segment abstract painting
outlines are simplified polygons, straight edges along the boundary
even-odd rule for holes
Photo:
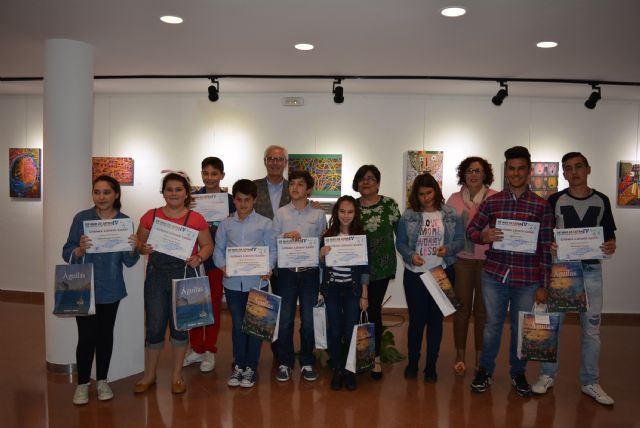
[[[134,182],[134,162],[133,158],[121,157],[92,157],[92,181],[102,175],[110,176],[119,181],[120,185],[125,186],[133,186]]]
[[[309,171],[315,182],[314,188],[312,192],[312,196],[323,197],[339,197],[341,193],[342,163],[342,155],[338,154],[289,154],[288,159],[288,170],[289,174],[294,171],[303,170]]]
[[[41,149],[15,148],[10,148],[9,153],[10,197],[17,198],[41,198]]]
[[[442,188],[443,173],[443,151],[408,151],[406,156],[405,195],[405,206],[409,207],[409,196],[412,184],[415,178],[420,174],[428,172],[435,178],[441,188]]]
[[[640,161],[620,161],[618,167],[617,190],[617,205],[621,207],[640,207]]]

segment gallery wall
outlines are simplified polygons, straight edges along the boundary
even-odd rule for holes
[[[238,178],[264,177],[263,151],[270,144],[284,145],[292,153],[343,154],[342,193],[357,195],[351,188],[352,177],[359,166],[366,163],[376,164],[382,172],[381,193],[396,199],[403,209],[403,181],[404,157],[407,150],[444,150],[444,197],[458,189],[454,168],[468,155],[482,155],[493,164],[495,177],[502,177],[503,150],[514,145],[524,145],[530,149],[534,161],[559,161],[564,152],[581,150],[594,166],[589,183],[612,200],[618,230],[618,253],[605,263],[605,313],[640,313],[640,290],[636,285],[634,264],[639,249],[637,226],[640,210],[615,207],[616,169],[618,160],[638,160],[638,132],[640,117],[640,103],[627,101],[602,100],[595,110],[586,110],[579,99],[518,98],[512,95],[501,107],[495,107],[487,97],[441,96],[346,95],[344,104],[336,105],[328,94],[304,94],[304,107],[285,107],[281,105],[282,94],[222,94],[218,103],[210,103],[203,94],[95,95],[93,155],[133,157],[135,161],[135,185],[122,188],[123,210],[137,221],[146,210],[164,204],[159,189],[162,169],[179,169],[185,171],[199,184],[199,161],[206,156],[216,155],[225,161],[226,176],[221,185],[230,187]],[[0,180],[0,234],[1,267],[0,290],[41,291],[50,283],[43,284],[42,227],[42,202],[9,198],[8,180]],[[42,147],[42,99],[35,96],[1,96],[0,101],[0,149],[6,158],[0,170],[8,178],[8,147]],[[402,265],[399,258],[398,276],[390,285],[388,307],[406,307],[401,281]],[[143,271],[140,265],[126,273],[129,287],[142,287]],[[67,230],[72,219],[60,219],[60,227]],[[86,203],[77,210],[91,206],[91,196],[86,194]],[[46,198],[46,169],[43,165],[44,194]],[[497,178],[494,187],[500,190],[503,180]],[[566,188],[566,182],[560,177],[560,188]]]

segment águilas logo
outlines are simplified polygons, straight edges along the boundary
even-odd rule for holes
[[[65,272],[64,276],[63,274],[63,279],[68,280],[84,279],[86,277],[83,273],[79,272],[68,274]]]

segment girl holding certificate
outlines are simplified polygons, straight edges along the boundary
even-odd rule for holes
[[[323,279],[321,290],[325,300],[328,325],[327,333],[329,350],[334,364],[334,372],[330,387],[335,390],[341,389],[344,384],[348,390],[356,390],[356,383],[355,374],[345,370],[346,356],[343,350],[343,343],[349,344],[354,326],[358,321],[360,311],[367,311],[368,302],[369,265],[329,267],[323,268]],[[353,197],[347,195],[339,198],[333,208],[328,230],[324,233],[324,237],[356,235],[363,235],[364,231],[357,202]],[[331,246],[322,246],[320,253],[320,258],[323,263],[326,255],[331,251]]]
[[[424,381],[428,383],[437,383],[436,363],[442,337],[442,313],[420,277],[420,275],[438,266],[442,267],[452,283],[454,278],[453,273],[453,264],[456,260],[456,255],[464,246],[464,235],[462,223],[453,208],[445,205],[441,189],[434,177],[427,172],[416,177],[412,185],[409,198],[409,208],[403,213],[398,226],[396,246],[405,263],[403,282],[409,314],[408,337],[408,365],[405,370],[405,378],[414,380],[417,376],[423,332],[427,326],[426,367],[424,371]]]
[[[163,207],[149,210],[141,219],[137,234],[140,242],[140,253],[149,255],[144,286],[144,296],[146,319],[145,358],[145,369],[143,378],[134,385],[134,392],[142,393],[155,383],[157,367],[161,351],[164,345],[164,337],[168,322],[173,351],[172,392],[176,394],[184,393],[187,389],[182,376],[182,367],[188,341],[188,332],[176,330],[172,312],[172,280],[185,277],[185,263],[190,268],[186,270],[188,277],[194,276],[199,265],[212,254],[213,245],[207,222],[202,215],[189,209],[191,198],[190,182],[188,176],[181,172],[170,172],[162,180],[162,193],[166,203]],[[147,241],[156,218],[181,225],[198,231],[197,242],[194,246],[190,256],[185,260],[156,251]]]
[[[123,266],[131,267],[139,260],[139,253],[134,249],[137,243],[137,236],[132,234],[129,239],[132,247],[131,251],[100,253],[89,253],[85,251],[93,246],[91,241],[84,231],[83,221],[92,221],[129,218],[121,212],[120,183],[110,176],[99,176],[93,183],[92,194],[94,207],[78,213],[73,220],[67,241],[63,248],[63,259],[71,263],[92,263],[94,271],[95,301],[95,315],[76,317],[78,332],[78,342],[76,350],[76,356],[78,375],[78,384],[73,397],[73,404],[80,405],[88,403],[91,368],[95,353],[96,365],[96,374],[98,399],[102,401],[113,399],[113,393],[107,382],[108,374],[113,346],[113,332],[120,300],[127,295],[123,275]]]

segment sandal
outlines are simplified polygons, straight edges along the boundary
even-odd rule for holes
[[[466,372],[466,367],[464,362],[463,361],[459,361],[454,364],[454,371],[457,376],[464,376]]]

